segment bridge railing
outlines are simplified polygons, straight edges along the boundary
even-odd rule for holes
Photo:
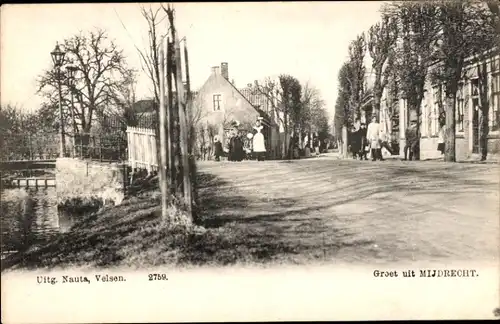
[[[14,134],[2,133],[0,136],[0,161],[36,160],[49,160],[57,158],[59,155],[59,137],[57,133],[42,133],[34,135],[28,134]]]
[[[119,162],[127,160],[127,144],[126,133],[122,131],[117,132],[97,133],[79,133],[75,134],[65,133],[65,157],[69,157],[102,161]],[[43,133],[35,135],[23,134],[0,134],[0,161],[19,161],[52,160],[58,158],[60,154],[60,138],[58,133]]]
[[[157,159],[156,136],[154,129],[133,127],[128,126],[127,129],[128,155],[128,160],[129,164],[133,169],[137,168],[141,169],[145,169],[149,172],[157,170],[159,164]]]

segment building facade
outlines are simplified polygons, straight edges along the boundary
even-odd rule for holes
[[[215,135],[219,137],[223,145],[227,145],[229,134],[235,122],[239,125],[238,129],[243,132],[253,132],[252,128],[258,118],[262,116],[262,122],[264,126],[264,133],[268,158],[275,158],[278,154],[278,142],[279,136],[278,129],[275,122],[266,111],[260,108],[265,100],[261,97],[255,98],[242,94],[249,91],[244,89],[240,90],[236,88],[233,82],[229,81],[228,63],[223,62],[220,66],[212,67],[210,75],[199,91],[194,100],[194,113],[196,121],[197,135],[197,140],[201,146],[209,146],[213,143]],[[251,103],[252,98],[253,101],[260,100],[259,103]]]
[[[484,61],[478,61],[472,58],[466,61],[464,68],[464,76],[460,82],[456,97],[456,111],[455,115],[456,129],[456,160],[464,160],[480,153],[479,128],[482,111],[480,107],[480,88],[482,80],[478,73],[478,66],[486,66],[486,72],[486,94],[489,107],[488,117],[489,129],[487,148],[489,154],[500,154],[500,71],[499,66],[500,54],[494,53],[486,57]],[[445,93],[443,85],[433,83],[427,79],[425,87],[424,97],[420,109],[421,113],[420,118],[420,159],[433,159],[441,157],[441,153],[437,149],[438,143],[439,121],[440,113],[444,112],[445,98]],[[410,119],[417,117],[407,107],[406,100],[400,98],[400,154],[404,155],[405,130]]]

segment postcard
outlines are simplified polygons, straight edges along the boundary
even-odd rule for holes
[[[47,323],[416,320],[421,319],[492,319],[500,317],[500,208],[499,203],[500,163],[500,10],[497,2],[459,1],[387,2],[127,3],[8,4],[1,7],[0,203],[2,323]]]

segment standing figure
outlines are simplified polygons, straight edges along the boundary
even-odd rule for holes
[[[361,137],[360,130],[355,127],[353,127],[350,134],[350,147],[353,158],[354,159],[356,159],[360,151],[361,147]]]
[[[318,138],[319,137],[315,137],[313,141],[313,145],[315,152],[316,156],[319,157],[320,153],[320,142]]]
[[[252,146],[253,133],[248,133],[246,137],[244,149],[245,151],[245,159],[247,160],[251,160]]]
[[[233,143],[234,157],[234,161],[240,162],[244,159],[244,155],[245,155],[243,146],[244,146],[243,140],[239,131],[238,130],[236,134],[234,137]]]
[[[304,138],[303,146],[304,154],[305,157],[309,157],[310,155],[309,141],[309,137],[307,133]]]
[[[361,160],[367,160],[367,155],[369,148],[369,144],[367,140],[367,130],[366,125],[363,121],[360,126],[359,135],[361,146],[359,155]]]
[[[220,157],[223,155],[223,151],[222,144],[219,139],[217,135],[216,137],[215,135],[214,142],[215,150],[214,148],[215,161],[220,161]]]
[[[440,128],[438,134],[438,143],[437,150],[441,152],[441,154],[442,156],[445,152],[445,139],[444,141],[445,133],[445,127],[444,123],[441,123]]]
[[[328,153],[329,146],[330,144],[329,140],[325,138],[323,142],[323,150],[321,150],[325,153]]]
[[[405,132],[406,142],[406,144],[404,150],[404,160],[407,160],[407,156],[411,162],[416,155],[417,145],[418,145],[417,130],[416,121],[412,120],[409,126]]]
[[[228,161],[234,161],[235,155],[234,147],[234,143],[235,137],[233,132],[231,132],[228,144]]]
[[[380,125],[377,121],[377,116],[373,115],[371,123],[368,125],[367,132],[367,139],[370,145],[371,151],[372,161],[374,161],[378,159],[382,161],[384,160],[382,156],[381,150],[380,135]]]
[[[264,161],[266,149],[265,146],[265,141],[264,136],[262,133],[263,126],[261,124],[261,116],[257,121],[255,126],[253,127],[256,131],[256,132],[253,137],[253,151],[257,157],[258,162],[259,161]]]

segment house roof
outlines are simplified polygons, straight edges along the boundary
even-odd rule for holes
[[[263,119],[264,123],[269,124],[274,124],[268,115],[268,114],[251,102],[249,98],[242,93],[239,89],[235,87],[233,83],[232,83],[228,80],[226,78],[222,77],[237,93],[241,95],[248,104],[256,110]]]
[[[136,113],[145,113],[154,112],[155,110],[155,100],[153,99],[143,99],[136,101],[133,105],[133,111]],[[193,97],[197,95],[199,93],[196,91],[191,91],[191,93]],[[165,96],[165,102],[168,102],[168,98],[169,97]],[[174,90],[173,94],[175,97],[176,93]]]

